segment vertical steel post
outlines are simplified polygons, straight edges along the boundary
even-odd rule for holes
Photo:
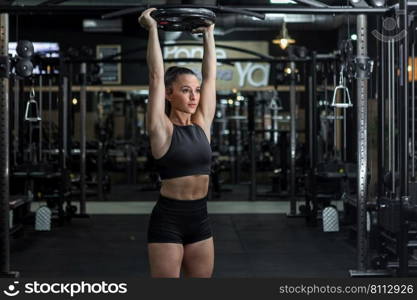
[[[13,135],[13,162],[14,166],[16,166],[18,161],[19,151],[19,115],[20,107],[19,103],[20,87],[20,80],[15,75],[13,80],[14,82],[13,90],[14,88],[13,99],[13,104],[14,102],[13,108],[14,112],[13,129],[14,134]]]
[[[256,149],[255,132],[256,106],[255,97],[256,96],[252,95],[248,97],[248,137],[250,156],[250,176],[251,180],[250,187],[250,201],[256,201]]]
[[[10,211],[9,198],[9,117],[9,83],[7,63],[5,61],[3,67],[5,69],[4,76],[0,78],[0,173],[1,171],[0,180],[0,277],[17,277],[20,275],[16,272],[10,272],[10,224],[9,215]],[[0,14],[0,55],[4,60],[8,60],[9,25],[9,18],[8,14]]]
[[[312,205],[311,218],[310,222],[315,225],[317,221],[317,214],[318,208],[316,194],[316,172],[318,156],[317,155],[317,119],[318,115],[317,104],[317,78],[316,69],[317,57],[317,53],[314,51],[312,54],[311,68],[312,80],[311,88],[310,117],[310,141],[311,145],[310,162],[310,194]]]
[[[9,124],[8,120],[9,116],[8,94],[9,84],[8,74],[0,79],[0,160],[1,167],[0,186],[0,220],[1,224],[0,237],[0,270],[1,274],[7,274],[10,270],[10,260],[9,215],[9,144],[8,140],[9,134]],[[4,57],[8,57],[8,14],[0,14],[0,56]]]
[[[386,170],[385,153],[385,99],[386,73],[385,64],[386,62],[385,43],[378,43],[379,47],[379,68],[380,83],[378,91],[378,97],[377,101],[378,105],[378,122],[379,126],[377,126],[378,130],[378,193],[378,199],[384,195],[385,188],[384,185],[384,175]],[[381,26],[378,27],[381,29]]]
[[[86,63],[81,63],[80,70],[81,79],[80,94],[80,183],[81,187],[80,208],[80,214],[83,215],[86,213],[86,103],[87,99],[86,92],[87,76],[86,72],[87,67]]]
[[[291,196],[290,203],[290,215],[295,216],[296,214],[296,197],[295,193],[296,177],[296,168],[295,164],[296,156],[296,95],[295,78],[296,80],[295,73],[295,62],[290,62],[290,66],[292,71],[291,73],[290,92],[290,114],[291,118],[290,135],[290,198]]]
[[[53,76],[49,66],[48,67],[48,89],[49,87],[48,96],[48,151],[49,149],[48,159],[51,159],[52,155],[52,76]]]
[[[98,151],[97,170],[97,181],[98,197],[99,201],[103,201],[104,199],[104,193],[103,180],[104,174],[103,176],[104,170],[103,171],[104,157],[104,145],[102,141],[100,140],[98,144]]]
[[[391,173],[393,168],[392,166],[393,162],[392,151],[392,145],[391,145],[394,140],[392,136],[392,121],[393,123],[392,116],[392,94],[391,90],[393,87],[393,83],[391,77],[392,77],[393,69],[391,55],[392,57],[391,48],[391,41],[388,41],[387,46],[388,70],[388,93],[387,97],[388,103],[388,169]],[[391,187],[392,193],[394,189],[394,186]]]
[[[132,130],[131,131],[131,139],[130,137],[132,148],[131,154],[132,168],[132,184],[136,184],[137,182],[137,148],[138,141],[137,140],[137,108],[134,100],[130,99],[131,107],[131,114],[132,116],[130,125]]]
[[[39,137],[38,145],[39,157],[39,162],[43,162],[42,144],[43,140],[43,129],[42,131],[43,123],[43,97],[42,99],[43,93],[43,89],[42,91],[43,85],[43,78],[41,73],[39,76],[39,94],[38,92],[39,98],[39,108],[37,113],[38,113],[40,118],[41,118],[38,124],[39,128],[39,133],[38,131]]]
[[[395,49],[394,40],[389,40],[391,55],[391,67],[390,71],[391,75],[391,84],[388,85],[391,89],[391,97],[390,95],[391,103],[391,139],[392,137],[391,146],[391,155],[392,161],[391,166],[392,174],[391,179],[392,177],[392,194],[395,194],[397,189],[395,178],[396,178],[397,166],[397,161],[396,152],[397,144],[396,125],[396,121],[398,118],[396,111],[396,96],[395,98],[396,92],[396,84],[395,77],[396,79],[395,70],[396,72],[395,65]]]
[[[408,203],[408,131],[408,100],[408,37],[406,33],[404,37],[400,42],[400,68],[399,105],[400,120],[399,123],[400,130],[399,131],[399,174],[401,210],[400,213],[400,227],[398,240],[399,262],[399,270],[398,274],[400,277],[404,277],[408,275],[408,222],[405,218],[404,208]],[[408,21],[407,0],[404,0],[400,2],[401,15],[400,13],[400,30],[408,31]]]
[[[311,185],[312,175],[313,162],[312,158],[313,148],[312,150],[313,145],[312,120],[312,113],[313,91],[312,89],[313,85],[313,79],[311,74],[308,76],[306,92],[308,90],[308,100],[305,109],[306,125],[308,124],[308,130],[306,126],[306,132],[307,137],[306,140],[308,144],[308,156],[309,158],[307,167],[309,171],[308,170],[307,177],[307,181],[305,197],[305,216],[308,217],[310,213],[311,189],[312,189]]]
[[[415,172],[415,158],[416,160],[415,152],[416,151],[415,144],[415,133],[416,123],[415,108],[416,110],[415,101],[415,79],[416,81],[415,74],[416,70],[415,63],[415,50],[416,44],[415,42],[416,38],[415,33],[416,33],[415,29],[417,25],[416,18],[412,16],[410,32],[409,38],[411,39],[411,50],[412,54],[411,71],[412,76],[411,81],[412,79],[411,88],[411,113],[412,111],[411,120],[411,164],[412,162],[411,178],[409,184],[409,189],[408,191],[410,196],[409,198],[412,205],[417,205],[417,200],[415,194],[417,187],[417,180]]]
[[[59,190],[60,199],[58,201],[58,211],[59,221],[63,223],[64,214],[63,205],[62,205],[65,200],[68,187],[67,172],[68,149],[67,144],[67,137],[68,133],[67,129],[68,105],[68,78],[65,74],[65,64],[61,62],[60,75],[60,87],[59,112],[59,131],[60,135],[59,140],[59,167],[61,174],[61,180]]]
[[[367,122],[367,113],[368,81],[366,77],[358,76],[357,81],[357,158],[358,168],[357,173],[357,193],[358,197],[357,202],[357,267],[359,271],[365,271],[367,266],[367,246],[366,216],[367,194]],[[364,61],[367,56],[367,16],[362,14],[357,16],[357,33],[358,37],[357,42],[357,56],[358,62]]]

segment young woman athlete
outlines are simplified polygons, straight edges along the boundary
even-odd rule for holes
[[[138,22],[149,31],[147,54],[147,60],[149,71],[149,99],[147,113],[147,127],[150,138],[151,151],[157,165],[162,181],[159,198],[151,214],[148,230],[148,249],[151,277],[179,278],[182,270],[183,277],[193,277],[208,278],[212,275],[214,263],[214,250],[211,226],[207,213],[207,197],[211,164],[210,129],[215,112],[216,102],[216,64],[215,45],[213,33],[214,25],[196,29],[203,34],[204,50],[202,65],[202,84],[192,70],[180,67],[171,67],[165,73],[163,59],[158,36],[157,22],[149,15],[156,8],[152,8],[143,12]],[[166,106],[170,107],[167,115]]]

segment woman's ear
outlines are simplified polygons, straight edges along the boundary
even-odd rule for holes
[[[170,97],[172,93],[172,89],[171,87],[167,87],[166,90],[166,96],[165,98],[169,101],[171,101],[171,98]]]

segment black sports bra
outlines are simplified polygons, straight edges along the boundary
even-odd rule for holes
[[[167,152],[159,159],[155,160],[161,179],[168,179],[192,175],[210,174],[212,153],[208,139],[205,133],[201,127],[197,125],[192,125],[180,126],[173,124],[174,125],[171,143]]]

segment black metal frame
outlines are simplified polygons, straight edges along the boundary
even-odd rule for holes
[[[399,146],[400,170],[401,177],[399,177],[400,189],[398,196],[400,207],[399,220],[401,229],[398,236],[399,246],[399,275],[404,276],[408,275],[406,233],[407,219],[415,217],[415,209],[408,206],[408,172],[407,167],[408,159],[408,107],[406,101],[399,101],[401,116],[401,125],[398,129],[400,134]],[[2,120],[0,144],[1,182],[0,186],[1,190],[0,208],[1,220],[1,227],[0,231],[1,239],[0,264],[1,276],[6,276],[11,274],[9,270],[9,250],[8,215],[9,211],[8,184],[9,176],[8,171],[9,155],[8,126],[7,121],[8,109],[3,89],[0,107],[0,120]],[[395,9],[394,7],[382,8],[363,8],[341,7],[317,8],[295,8],[247,7],[234,7],[232,13],[236,13],[237,9],[243,9],[254,13],[270,13],[323,14],[342,14],[359,15],[362,19],[364,15],[373,14],[382,15]],[[52,13],[56,14],[63,13],[87,13],[114,10],[118,7],[66,6],[38,6],[34,7],[28,6],[23,7],[17,6],[0,6],[0,10],[6,13],[21,14]],[[402,57],[401,65],[402,83],[400,81],[401,91],[401,99],[407,99],[408,95],[407,84],[407,68],[408,48],[407,38],[402,43],[401,53]],[[358,219],[361,218],[361,226],[363,226],[363,218],[366,208],[363,204],[367,202],[366,187],[366,179],[358,168],[358,177],[362,178],[358,185],[358,191],[361,196],[361,204],[358,208]],[[400,8],[406,12],[401,19],[401,28],[407,29],[408,10],[417,6],[417,2],[400,1]],[[366,273],[367,267],[363,257],[362,240],[357,242],[359,250],[358,261],[358,269]],[[272,58],[273,59],[219,59],[218,62],[249,61],[277,62],[285,60]],[[131,59],[111,60],[109,62],[144,62],[144,60]],[[66,153],[61,152],[61,163],[64,174]],[[365,144],[366,146],[366,141],[358,144],[358,153]],[[361,118],[366,117],[366,110],[361,110]],[[357,239],[367,239],[366,235],[360,234]],[[78,61],[81,62],[103,62],[103,60]],[[134,7],[129,13],[134,13],[138,11],[138,7]],[[314,105],[315,97],[313,88],[312,102]],[[310,141],[314,147],[314,138],[310,137]],[[4,90],[6,85],[3,81],[1,86]],[[314,122],[314,113],[309,123]],[[61,114],[61,123],[65,116]],[[299,61],[309,61],[308,58]],[[190,59],[180,61],[195,61]],[[366,103],[362,102],[362,109]],[[384,137],[381,131],[379,136]],[[315,163],[312,159],[312,168]],[[166,60],[169,62],[178,60]],[[8,26],[7,21],[4,27]],[[363,129],[366,130],[366,124]]]
[[[0,260],[0,277],[19,277],[19,272],[10,272],[10,239],[9,216],[10,206],[9,202],[10,198],[9,191],[9,136],[9,86],[8,69],[6,68],[5,76],[0,78],[0,166],[1,170],[0,181]],[[9,26],[9,18],[8,14],[1,13],[0,16],[0,28],[2,33],[0,36],[0,56],[8,58]]]
[[[199,5],[195,7],[217,10],[226,13],[239,13],[257,17],[263,19],[262,13],[276,13],[299,14],[348,14],[352,15],[363,14],[372,14],[381,15],[395,8],[396,7],[374,8],[360,8],[349,6],[315,7],[282,7],[260,6],[232,6],[234,7],[218,6]],[[56,5],[25,6],[1,5],[0,10],[6,13],[15,14],[52,14],[66,14],[93,13],[100,14],[103,12],[112,11],[101,17],[106,18],[118,17],[129,14],[136,14],[147,8],[147,6],[107,6],[103,5],[93,6],[86,5],[84,6]],[[192,5],[171,5],[171,7],[193,7]],[[152,7],[170,7],[169,5],[152,5]],[[415,2],[411,2],[411,6],[416,6]]]
[[[379,51],[380,68],[379,89],[380,100],[378,102],[378,150],[379,180],[376,210],[378,214],[378,221],[377,238],[379,242],[376,248],[378,256],[370,257],[361,256],[361,258],[372,258],[372,262],[380,267],[377,271],[383,276],[392,275],[403,277],[410,275],[410,251],[415,242],[410,242],[409,226],[411,222],[417,222],[417,207],[410,197],[416,197],[415,189],[417,185],[414,177],[409,181],[410,175],[409,164],[415,165],[410,159],[414,159],[414,155],[410,155],[410,148],[408,144],[410,139],[409,129],[410,125],[409,101],[415,102],[415,99],[409,97],[408,68],[409,49],[416,46],[412,39],[410,41],[407,33],[401,40],[397,41],[392,40],[387,46],[382,41]],[[410,30],[410,22],[411,8],[416,6],[417,2],[400,1],[398,18],[400,19],[398,31]],[[385,108],[385,98],[389,99],[388,104],[395,112],[395,126],[389,125],[391,132],[388,137],[389,142],[388,151],[388,166],[386,165],[385,144],[386,136],[384,132],[386,121],[393,122],[390,111],[386,117]],[[357,273],[358,276],[376,275],[379,273],[370,270],[368,261],[363,261],[361,272]],[[388,52],[394,53],[394,69],[391,62],[386,67]],[[389,76],[388,91],[385,86],[387,73],[393,73]],[[413,141],[411,149],[412,153],[416,152]],[[372,209],[366,205],[363,210]],[[416,120],[411,119],[413,127]],[[390,99],[393,95],[393,100],[390,105]],[[416,86],[413,81],[412,90]],[[410,94],[414,97],[414,89]],[[395,94],[391,91],[395,87]],[[398,163],[398,172],[395,170]],[[399,70],[398,76],[395,70]],[[414,65],[411,71],[414,72]],[[414,48],[411,52],[414,54]]]

